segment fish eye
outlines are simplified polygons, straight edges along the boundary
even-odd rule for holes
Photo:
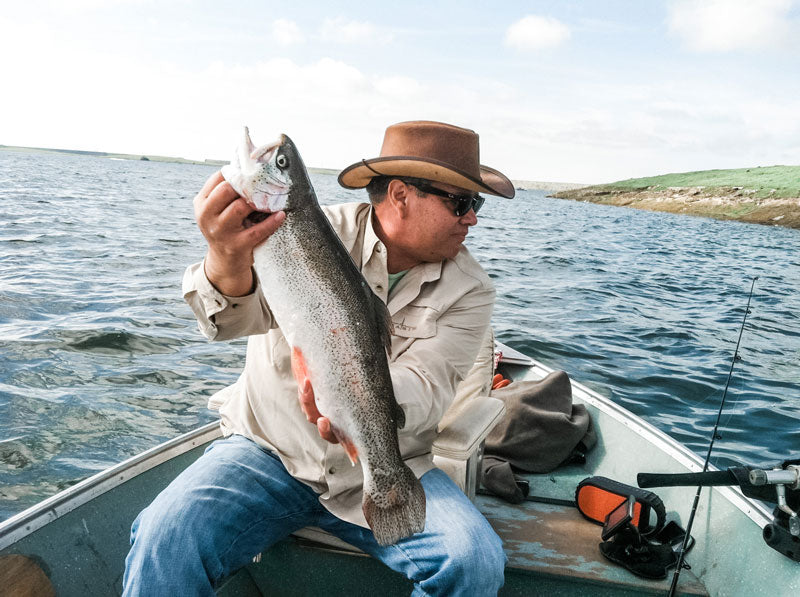
[[[283,169],[287,167],[288,167],[289,161],[287,157],[283,154],[279,154],[276,159],[276,163],[279,167]]]

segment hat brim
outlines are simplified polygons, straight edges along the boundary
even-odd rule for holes
[[[390,176],[420,178],[452,185],[468,190],[510,198],[514,197],[515,191],[513,183],[499,171],[486,166],[480,165],[480,179],[453,168],[447,164],[436,160],[410,156],[386,156],[358,162],[344,169],[339,175],[338,180],[341,186],[350,189],[366,188],[372,178],[382,175]]]

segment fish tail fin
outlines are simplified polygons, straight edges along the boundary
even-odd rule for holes
[[[426,500],[424,490],[420,482],[407,466],[403,465],[399,476],[391,485],[388,491],[382,492],[365,490],[363,498],[362,509],[369,525],[373,532],[377,542],[384,546],[393,544],[406,537],[424,530],[426,511]]]

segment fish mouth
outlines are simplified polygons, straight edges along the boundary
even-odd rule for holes
[[[248,214],[243,221],[243,227],[248,228],[262,222],[272,216],[275,212],[266,209],[260,210],[256,209]],[[285,207],[280,211],[288,212],[292,211],[292,208]]]
[[[272,216],[274,212],[267,211],[255,210],[250,213],[243,221],[244,228],[248,228],[262,222]]]

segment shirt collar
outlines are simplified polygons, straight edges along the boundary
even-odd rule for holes
[[[361,263],[365,265],[372,259],[375,254],[382,254],[382,262],[385,269],[386,265],[386,248],[375,232],[373,224],[374,209],[371,203],[366,216],[367,219],[362,250]]]

